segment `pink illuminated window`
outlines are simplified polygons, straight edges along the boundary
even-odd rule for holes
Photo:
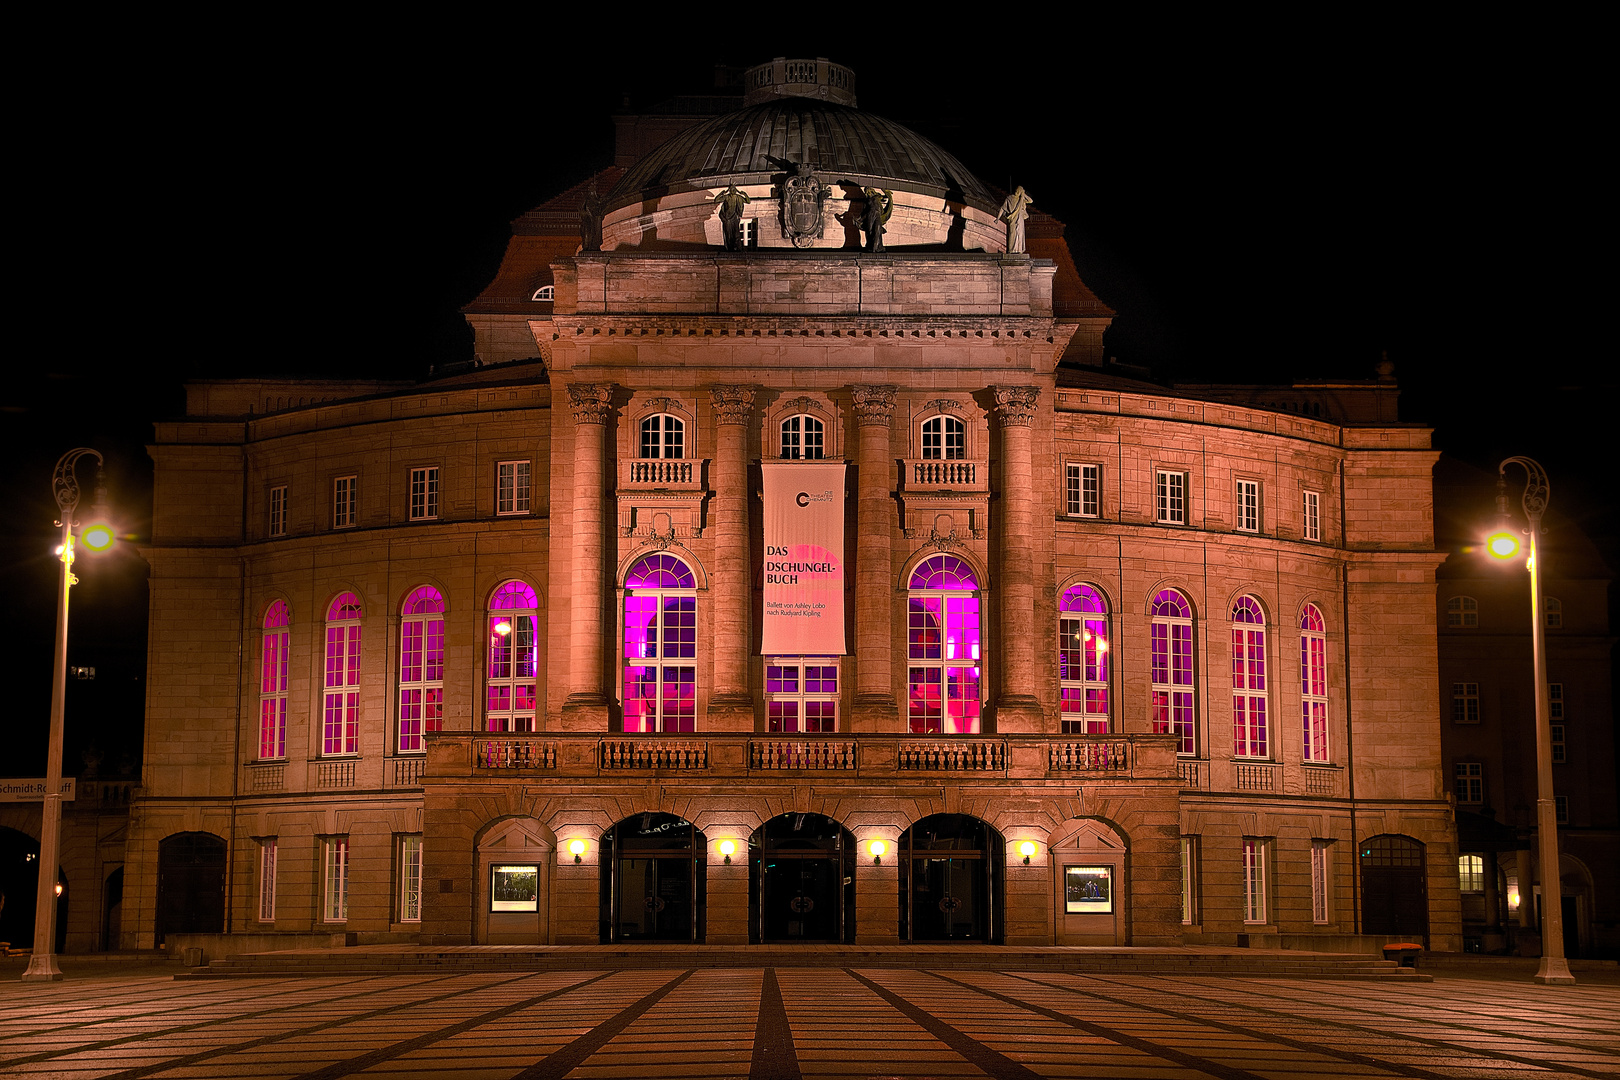
[[[1301,691],[1303,735],[1303,760],[1310,762],[1330,761],[1328,737],[1325,623],[1319,609],[1307,603],[1301,614]]]
[[[329,606],[326,618],[326,661],[325,665],[322,755],[345,755],[358,753],[359,672],[361,635],[361,607],[357,596],[349,591],[336,597]]]
[[[831,733],[837,730],[839,660],[834,657],[769,657],[765,666],[767,714],[770,731],[774,733]]]
[[[431,586],[420,586],[408,596],[403,606],[400,637],[398,732],[397,750],[401,753],[417,753],[425,750],[423,734],[442,730],[444,666],[444,602],[439,592]]]
[[[1183,595],[1172,589],[1165,589],[1154,595],[1151,611],[1150,636],[1151,698],[1151,722],[1154,733],[1177,735],[1179,754],[1189,756],[1196,752],[1193,700],[1193,627],[1190,606]]]
[[[261,641],[259,759],[266,760],[285,758],[288,647],[289,641],[289,612],[285,601],[276,600],[267,609],[263,622],[263,633]]]
[[[967,562],[953,555],[935,555],[918,564],[910,579],[908,605],[908,709],[910,730],[916,734],[977,734],[981,728],[981,646],[980,603],[976,574]]]
[[[1231,612],[1233,712],[1233,755],[1240,757],[1269,757],[1264,616],[1254,597],[1244,596],[1235,602]]]
[[[535,730],[537,706],[537,593],[523,581],[511,580],[500,585],[491,597],[487,617],[488,660],[486,674],[486,726],[489,731],[530,732]]]
[[[623,730],[627,732],[691,732],[695,730],[697,650],[695,575],[685,562],[672,555],[655,553],[638,560],[626,574],[623,616]]]
[[[1109,731],[1110,657],[1107,605],[1100,593],[1090,585],[1079,585],[1066,590],[1061,600],[1058,650],[1062,732],[1072,734],[1104,734]]]

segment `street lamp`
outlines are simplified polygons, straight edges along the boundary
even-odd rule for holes
[[[1532,459],[1516,455],[1500,462],[1497,486],[1497,509],[1505,527],[1486,540],[1491,555],[1503,559],[1513,558],[1519,551],[1517,539],[1506,527],[1509,522],[1505,473],[1509,463],[1525,468],[1527,479],[1522,505],[1528,522],[1529,551],[1526,565],[1529,572],[1534,676],[1537,783],[1537,830],[1542,882],[1542,959],[1534,981],[1545,984],[1574,984],[1565,958],[1562,926],[1560,861],[1553,785],[1549,695],[1541,585],[1543,567],[1538,547],[1541,521],[1549,501],[1549,486],[1545,470]]]
[[[105,488],[101,480],[102,455],[94,449],[80,447],[69,451],[58,460],[53,477],[53,492],[61,514],[56,524],[62,529],[62,543],[58,550],[60,571],[46,783],[43,805],[33,951],[22,981],[59,981],[63,977],[56,960],[55,943],[59,866],[63,743],[70,587],[78,581],[72,570],[77,542],[94,551],[107,550],[115,540],[114,532],[105,520]],[[78,538],[74,533],[80,490],[75,471],[81,457],[94,457],[98,468],[91,523],[81,528]]]

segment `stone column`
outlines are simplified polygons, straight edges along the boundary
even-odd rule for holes
[[[570,584],[569,696],[563,705],[563,729],[607,731],[609,702],[603,686],[604,614],[604,441],[610,409],[612,384],[574,383],[567,386],[574,426],[572,549]]]
[[[1526,934],[1536,934],[1539,943],[1539,924],[1535,914],[1534,877],[1535,868],[1532,852],[1528,849],[1519,849],[1516,853],[1516,868],[1519,896],[1518,921],[1521,939]]]
[[[890,427],[897,389],[892,385],[853,386],[853,401],[859,428],[858,489],[855,618],[855,664],[857,675],[851,730],[894,733],[901,722],[894,694],[891,652],[894,584],[892,570],[893,499],[892,488],[894,461],[890,446]]]
[[[707,727],[712,731],[754,731],[754,705],[748,682],[751,635],[750,601],[751,585],[746,443],[755,395],[753,387],[718,384],[710,389],[716,424],[716,447],[712,473],[714,537],[714,564],[710,582],[713,610],[713,684],[709,701]]]
[[[1002,658],[995,716],[997,732],[1042,732],[1044,717],[1036,695],[1035,641],[1045,641],[1052,635],[1038,632],[1034,622],[1034,487],[1031,445],[1031,426],[1037,407],[1039,388],[1027,386],[998,386],[992,388],[1001,436],[1001,473],[999,531],[1000,558],[996,586],[999,597],[998,639],[993,646]]]
[[[1497,881],[1498,873],[1497,852],[1488,849],[1482,854],[1485,914],[1482,949],[1487,953],[1502,951],[1506,940],[1501,926],[1500,893]]]

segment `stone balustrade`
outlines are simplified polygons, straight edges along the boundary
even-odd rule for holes
[[[909,490],[933,488],[967,491],[987,491],[988,468],[986,461],[973,459],[904,459],[904,485]]]
[[[1050,771],[1120,771],[1128,768],[1128,741],[1120,739],[1054,741],[1049,745],[1050,765]]]
[[[755,739],[750,744],[749,767],[751,771],[796,770],[855,770],[857,762],[856,742],[848,739],[772,739]]]
[[[671,458],[656,459],[652,458],[645,459],[637,458],[622,461],[620,489],[695,489],[701,486],[706,459]]]

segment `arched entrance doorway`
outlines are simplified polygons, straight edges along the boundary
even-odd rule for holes
[[[224,909],[226,845],[222,838],[206,832],[188,832],[171,835],[160,842],[158,886],[154,939],[161,944],[169,933],[221,933],[224,929]]]
[[[1425,852],[1423,844],[1409,837],[1397,835],[1381,835],[1364,840],[1360,846],[1362,891],[1363,933],[1400,936],[1420,939],[1427,945],[1428,921]]]
[[[0,942],[8,942],[11,948],[31,948],[34,942],[35,915],[37,903],[39,841],[20,831],[0,826]],[[59,953],[65,951],[68,894],[65,874],[59,874],[58,882],[63,888],[57,899],[55,951]]]
[[[854,942],[854,836],[836,821],[816,813],[792,813],[771,819],[753,833],[749,841],[751,942],[756,944]]]
[[[703,832],[689,821],[669,814],[648,812],[619,821],[604,834],[601,841],[602,864],[608,869],[601,882],[602,942],[703,942],[705,930],[706,874],[706,841]]]
[[[1002,889],[1005,857],[1004,842],[999,832],[982,820],[965,815],[939,814],[922,819],[901,835],[900,936],[902,941],[975,941],[997,943],[1002,939]]]

